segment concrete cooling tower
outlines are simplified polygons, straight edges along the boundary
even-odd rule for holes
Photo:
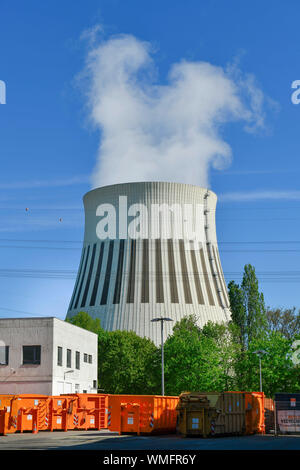
[[[85,230],[83,248],[77,277],[67,316],[69,318],[81,311],[85,311],[94,318],[99,318],[103,328],[107,330],[131,330],[143,337],[147,337],[160,344],[160,329],[159,324],[150,320],[161,316],[171,318],[174,322],[166,322],[164,328],[165,339],[170,334],[175,323],[190,314],[195,314],[201,327],[209,320],[220,323],[230,321],[229,301],[218,250],[215,224],[216,194],[204,188],[186,184],[158,182],[139,182],[106,186],[89,191],[84,197],[85,217]]]

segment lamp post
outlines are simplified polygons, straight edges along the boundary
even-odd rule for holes
[[[161,360],[162,378],[162,396],[164,396],[164,353],[164,348],[163,333],[163,329],[164,321],[174,321],[170,318],[166,317],[159,317],[152,319],[151,322],[161,322]]]
[[[267,354],[268,353],[264,350],[256,350],[258,351],[254,351],[253,354],[256,354],[259,358],[259,362],[260,378],[260,392],[262,392],[262,372],[261,363],[261,359],[263,355]]]

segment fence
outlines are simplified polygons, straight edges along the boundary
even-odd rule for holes
[[[274,405],[275,427],[275,435],[290,434],[300,434],[300,393],[293,394],[285,393],[276,393],[275,396]]]

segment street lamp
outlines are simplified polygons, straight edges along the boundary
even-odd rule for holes
[[[164,348],[163,333],[163,329],[164,321],[174,321],[170,318],[166,317],[158,317],[153,319],[152,318],[151,322],[161,322],[161,359],[162,377],[162,396],[164,396]]]
[[[262,392],[262,374],[261,363],[261,359],[263,355],[267,354],[268,353],[264,350],[256,350],[258,351],[254,351],[253,354],[255,354],[259,357],[259,361],[260,377],[260,392]]]

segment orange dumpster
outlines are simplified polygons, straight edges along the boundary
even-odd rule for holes
[[[102,394],[78,394],[77,412],[78,416],[78,429],[99,429],[107,428],[107,417],[106,410],[108,406],[108,395]]]
[[[43,409],[46,409],[49,397],[45,395],[23,394],[21,395],[1,396],[1,402],[5,405],[3,409],[4,413],[1,413],[2,427],[1,434],[13,433],[19,431],[21,432],[26,431],[37,432],[39,428],[39,417],[42,416]]]
[[[73,423],[73,416],[76,411],[78,398],[75,396],[58,396],[51,396],[47,412],[46,422],[48,427],[46,428],[51,431],[56,430],[61,430],[66,431],[74,428]]]
[[[107,424],[109,430],[119,432],[119,434],[126,433],[148,434],[153,433],[176,432],[176,408],[178,401],[178,397],[171,396],[145,395],[108,395]]]
[[[18,421],[17,430],[21,432],[26,431],[38,432],[40,430],[48,429],[45,425],[45,418],[49,404],[50,397],[46,395],[30,394],[23,394],[18,396],[16,400],[16,406],[18,410]]]
[[[25,431],[37,432],[39,428],[39,421],[43,415],[44,410],[46,409],[49,398],[47,395],[31,394],[21,394],[14,397],[11,402],[11,406],[9,422],[8,432]]]
[[[60,395],[62,396],[66,396],[74,400],[73,420],[70,424],[69,429],[86,429],[84,430],[93,429],[102,429],[107,428],[107,415],[106,411],[108,406],[108,394],[69,394],[67,395]]]
[[[245,395],[246,422],[246,434],[251,434],[258,433],[265,434],[264,409],[264,392],[246,392]]]

